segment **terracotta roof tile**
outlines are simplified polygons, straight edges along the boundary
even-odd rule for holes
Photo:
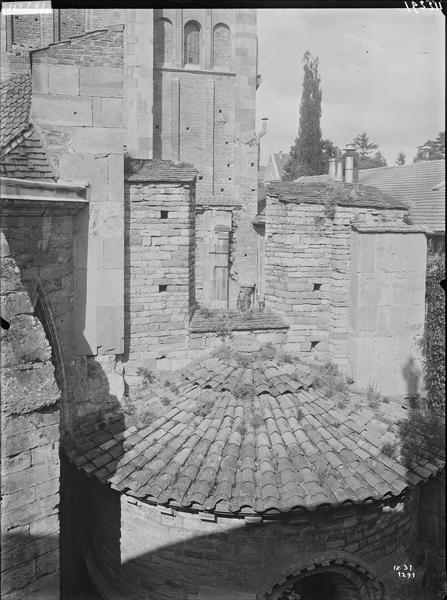
[[[43,144],[37,132],[31,128],[24,134],[23,138],[15,145],[0,157],[0,175],[6,177],[11,177],[25,179],[33,179],[37,180],[46,179],[56,180],[55,175]]]
[[[195,180],[197,173],[196,169],[192,165],[185,163],[175,163],[169,160],[153,159],[129,159],[126,164],[126,180],[132,183],[157,182],[191,182]]]
[[[249,318],[238,312],[228,312],[227,315],[229,320],[229,324],[232,330],[243,331],[247,331],[259,329],[287,329],[288,325],[277,315],[272,314],[259,310],[251,312]],[[208,316],[203,316],[200,311],[196,311],[191,321],[190,326],[192,332],[197,333],[202,333],[215,331],[220,315],[212,313]]]
[[[119,429],[119,421],[104,422],[100,433],[87,426],[66,443],[66,451],[78,467],[124,493],[128,488],[137,498],[165,504],[172,500],[176,506],[203,510],[247,514],[272,510],[283,512],[301,508],[313,510],[322,505],[338,505],[344,502],[360,503],[400,494],[405,488],[431,476],[439,469],[439,461],[429,458],[410,470],[381,452],[382,440],[395,438],[393,423],[408,411],[383,403],[375,413],[360,403],[357,395],[348,394],[344,411],[338,408],[334,399],[322,397],[318,391],[301,383],[300,389],[289,393],[290,365],[267,361],[242,368],[228,359],[213,357],[191,365],[178,374],[178,395],[168,407],[154,400],[161,388],[155,381],[145,392],[157,408],[158,416],[151,424]],[[240,398],[236,392],[238,382],[248,379],[256,380],[260,373],[264,374],[268,393]],[[211,403],[208,414],[199,415],[199,401],[204,392]],[[208,381],[220,381],[226,392],[203,389]],[[299,421],[294,414],[295,407],[302,407],[303,416]],[[262,418],[253,426],[253,415],[255,411]]]
[[[29,126],[29,121],[31,102],[31,79],[29,74],[12,74],[11,77],[5,80],[0,83],[0,148],[4,148],[9,144],[22,132]]]
[[[399,200],[409,203],[410,207],[410,216],[415,224],[428,227],[435,231],[445,231],[445,188],[437,186],[445,179],[445,160],[438,160],[434,161],[421,161],[399,166],[363,170],[359,171],[359,179],[361,183],[375,187]]]
[[[284,202],[295,203],[324,204],[326,200],[336,198],[338,205],[343,206],[387,208],[408,208],[408,203],[385,193],[372,185],[357,185],[335,182],[327,178],[323,181],[307,180],[307,178],[302,178],[296,181],[282,181],[270,183],[267,187],[267,196],[273,196]]]

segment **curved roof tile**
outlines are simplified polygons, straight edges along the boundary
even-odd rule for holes
[[[212,357],[190,365],[181,372],[171,373],[165,382],[155,381],[144,390],[145,411],[134,426],[124,427],[122,415],[113,415],[99,423],[86,424],[65,441],[68,455],[79,468],[122,492],[127,492],[146,501],[207,511],[228,512],[233,514],[274,511],[283,512],[301,508],[312,510],[324,505],[336,506],[346,502],[359,503],[400,495],[405,489],[433,475],[443,464],[438,457],[424,457],[411,471],[381,451],[383,443],[395,439],[395,423],[409,414],[403,407],[384,403],[372,412],[359,394],[349,393],[344,407],[338,406],[335,399],[322,396],[318,390],[300,380],[300,374],[306,371],[306,367],[267,361],[242,367],[229,358]],[[249,381],[256,381],[260,373],[264,373],[262,394]],[[279,380],[285,383],[281,391],[275,382]]]
[[[29,121],[31,102],[31,79],[29,74],[12,74],[9,78],[1,82],[0,87],[0,115],[1,119],[0,134],[0,148],[4,148],[16,137],[29,126]]]

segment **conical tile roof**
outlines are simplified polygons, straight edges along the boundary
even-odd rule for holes
[[[398,420],[408,417],[408,410],[393,402],[370,408],[362,396],[348,392],[343,402],[323,395],[312,386],[312,378],[307,367],[270,360],[239,361],[228,358],[212,357],[191,365],[181,372],[170,373],[164,383],[158,380],[148,385],[144,393],[144,411],[139,414],[134,425],[125,428],[121,415],[115,415],[98,423],[87,424],[66,441],[67,452],[76,465],[116,489],[147,501],[180,507],[231,514],[278,512],[282,513],[301,508],[312,510],[324,505],[336,506],[346,502],[359,503],[400,495],[407,488],[435,474],[442,465],[441,461],[427,454],[410,470],[382,451],[385,443],[395,443]]]

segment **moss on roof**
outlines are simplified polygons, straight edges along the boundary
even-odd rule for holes
[[[347,392],[343,402],[315,386],[309,369],[303,365],[275,359],[264,353],[243,354],[225,346],[217,355],[193,363],[184,370],[168,374],[164,383],[158,378],[148,378],[140,400],[144,408],[132,425],[124,425],[122,415],[115,414],[99,423],[85,424],[64,442],[69,456],[77,466],[115,489],[153,503],[169,504],[174,507],[210,511],[237,516],[246,513],[282,513],[302,509],[313,510],[322,506],[338,506],[344,503],[362,503],[400,496],[409,487],[435,474],[443,464],[439,457],[424,456],[409,470],[396,457],[382,451],[383,446],[396,444],[396,422],[406,417],[406,409],[392,402],[370,408],[362,396]]]
[[[323,204],[329,200],[335,201],[339,206],[350,206],[384,208],[395,208],[408,209],[408,205],[401,200],[396,199],[374,187],[355,184],[349,184],[342,182],[337,182],[329,180],[325,181],[313,181],[297,180],[299,181],[287,182],[283,181],[270,183],[267,187],[267,195],[277,197],[280,201],[290,203],[311,203]]]

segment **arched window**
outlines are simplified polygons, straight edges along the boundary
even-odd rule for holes
[[[174,50],[173,26],[170,20],[165,18],[161,18],[156,21],[155,36],[155,61],[159,64],[167,64],[173,62],[173,48]]]
[[[222,23],[218,23],[214,28],[213,35],[213,65],[222,69],[228,70],[230,67],[230,30],[228,26]]]
[[[195,21],[190,21],[185,25],[184,32],[184,64],[200,64],[200,25]]]

